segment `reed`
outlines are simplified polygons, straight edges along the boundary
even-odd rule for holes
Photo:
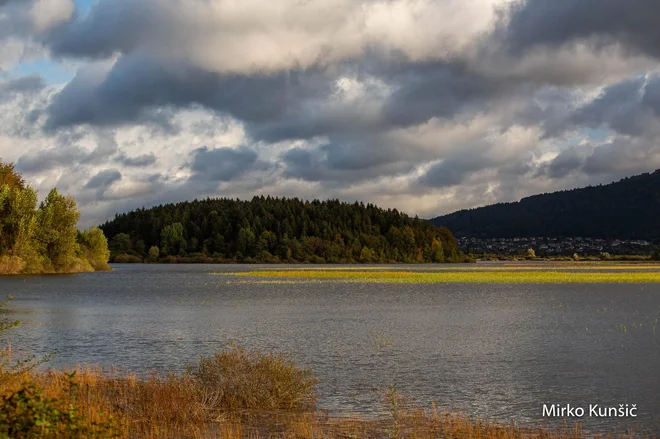
[[[387,414],[376,418],[367,418],[356,416],[331,416],[324,412],[261,408],[257,409],[218,406],[218,399],[208,399],[196,378],[186,374],[169,374],[139,378],[132,374],[81,366],[75,372],[51,371],[43,373],[28,373],[15,377],[15,382],[3,389],[5,394],[0,403],[0,438],[166,438],[271,439],[367,438],[418,439],[452,438],[459,439],[630,439],[646,436],[630,431],[619,434],[596,434],[583,431],[579,425],[570,425],[527,428],[511,423],[506,424],[473,419],[460,415],[438,411],[435,405],[430,409],[424,409],[403,398],[393,389],[385,392],[383,405]],[[7,433],[9,397],[30,386],[33,390],[27,395],[23,393],[23,401],[30,396],[34,399],[27,402],[31,408],[42,410],[45,405],[72,416],[64,418],[74,426],[53,425],[40,431],[23,425],[25,431]],[[271,403],[261,402],[258,407],[270,407]],[[42,393],[35,404],[35,394]]]

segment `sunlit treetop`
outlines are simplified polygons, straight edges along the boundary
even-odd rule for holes
[[[15,170],[13,164],[9,163],[5,163],[0,160],[0,187],[7,185],[11,188],[25,189],[25,182],[21,177]]]

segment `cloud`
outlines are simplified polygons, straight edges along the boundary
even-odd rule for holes
[[[644,111],[640,104],[643,94],[645,78],[634,78],[606,87],[598,97],[578,110],[571,118],[571,122],[577,126],[585,126],[597,128],[605,124],[618,132],[631,135],[638,135],[643,131]]]
[[[12,37],[33,38],[37,40],[41,38],[47,38],[46,34],[55,28],[70,21],[75,13],[75,4],[73,0],[0,0],[0,39]]]
[[[653,74],[648,76],[636,76],[604,87],[599,95],[567,113],[564,122],[559,124],[559,130],[579,127],[600,128],[610,130],[623,135],[637,137],[657,134],[657,118],[660,114],[660,76]]]
[[[633,0],[629,1],[611,0],[528,0],[514,2],[510,7],[506,31],[508,42],[514,50],[531,50],[541,46],[559,46],[582,42],[598,49],[608,45],[619,44],[634,52],[640,52],[656,58],[660,57],[660,48],[657,43],[660,39],[660,30],[657,25],[657,18],[660,14],[660,4],[654,0]]]
[[[156,156],[152,153],[147,154],[142,154],[138,156],[134,157],[129,157],[124,154],[120,155],[117,160],[122,164],[129,167],[139,167],[137,168],[145,167],[156,164],[157,160]]]
[[[505,85],[501,82],[483,77],[456,64],[443,63],[430,65],[415,65],[398,75],[397,87],[385,104],[383,110],[386,122],[395,126],[403,126],[414,125],[425,122],[434,117],[450,118],[462,111],[469,105],[486,105]]]
[[[21,156],[16,163],[16,167],[19,172],[28,173],[36,173],[49,170],[58,167],[65,167],[70,166],[80,161],[85,155],[85,151],[77,146],[61,146],[56,148],[42,149],[34,149]]]
[[[55,186],[77,197],[86,226],[135,207],[208,196],[250,197],[259,194],[362,200],[427,216],[488,203],[512,200],[536,193],[614,180],[628,173],[649,171],[660,164],[660,96],[658,32],[651,18],[657,7],[647,0],[524,0],[327,0],[267,2],[263,0],[98,0],[87,14],[72,9],[71,0],[0,0],[0,125],[0,157],[13,161],[41,193]],[[76,71],[74,78],[56,86],[47,72],[52,62]],[[36,69],[41,75],[22,75]]]
[[[37,0],[30,10],[30,15],[32,19],[35,31],[41,33],[50,30],[59,25],[68,21],[73,17],[75,9],[75,4],[73,0]]]
[[[544,175],[549,178],[554,179],[564,178],[582,169],[587,161],[587,157],[593,152],[593,147],[584,146],[582,147],[570,147],[561,151],[554,159],[540,167],[539,174]]]
[[[211,2],[196,0],[101,0],[88,16],[71,24],[66,31],[49,43],[58,55],[95,58],[109,57],[118,52],[125,55],[140,52],[163,58],[175,53],[184,54],[191,66],[210,72],[251,74],[306,69],[316,66],[328,66],[345,60],[359,58],[373,50],[389,53],[401,53],[414,60],[439,59],[461,47],[466,46],[489,27],[494,16],[494,0],[475,0],[468,2],[454,0],[410,2],[406,0],[379,1],[373,0],[330,0],[302,2],[295,0],[282,0],[275,3],[256,0],[237,2],[222,0]]]
[[[134,56],[121,58],[115,63],[95,63],[80,70],[76,76],[55,98],[47,110],[48,116],[47,129],[86,124],[98,126],[111,126],[139,122],[167,125],[172,115],[167,108],[189,108],[201,106],[251,122],[271,120],[292,109],[302,100],[327,91],[327,80],[318,72],[288,72],[284,74],[247,76],[224,76],[200,70],[175,59],[166,60],[150,59]]]
[[[86,183],[85,188],[90,189],[94,189],[102,191],[106,189],[115,182],[121,180],[122,176],[121,172],[115,169],[109,169],[100,172],[95,175]]]
[[[8,100],[13,98],[18,95],[29,94],[34,94],[44,89],[45,85],[43,78],[38,73],[25,76],[0,82],[0,101]]]
[[[258,161],[258,156],[256,152],[246,147],[242,147],[237,149],[226,147],[211,149],[207,147],[203,147],[193,151],[190,167],[192,174],[191,180],[200,180],[214,182],[228,182],[245,173],[256,168],[264,165]]]

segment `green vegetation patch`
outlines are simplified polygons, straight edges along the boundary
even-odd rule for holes
[[[14,169],[13,165],[0,162],[0,275],[62,273],[70,273],[109,270],[108,262],[109,254],[106,238],[100,229],[94,228],[81,232],[76,227],[80,214],[73,198],[59,194],[56,189],[52,189],[42,202],[38,204],[37,192],[23,181],[22,177]]]
[[[415,284],[438,283],[656,283],[660,282],[660,272],[593,273],[548,271],[544,272],[509,272],[505,271],[473,272],[424,272],[402,271],[326,271],[322,270],[314,271],[307,270],[293,271],[276,271],[265,270],[259,271],[228,273],[228,275],[239,277],[256,278],[318,279],[329,280],[348,280],[358,282],[383,283],[410,283]]]

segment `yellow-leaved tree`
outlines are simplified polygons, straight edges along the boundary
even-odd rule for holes
[[[94,228],[81,233],[76,227],[80,215],[74,199],[60,194],[53,188],[37,209],[37,192],[27,185],[11,164],[0,162],[0,274],[63,273],[67,273],[109,269],[107,241],[99,229]]]

